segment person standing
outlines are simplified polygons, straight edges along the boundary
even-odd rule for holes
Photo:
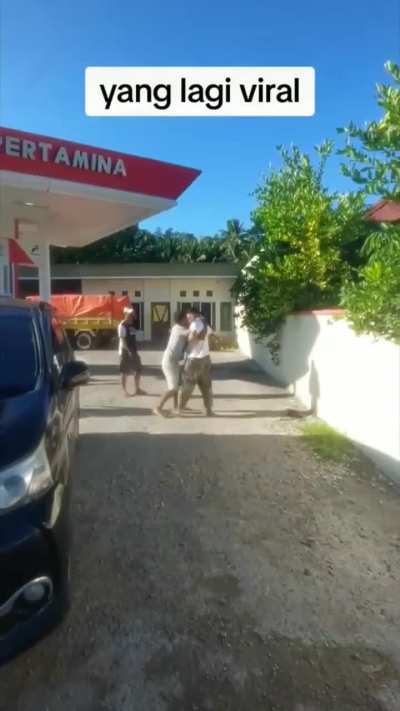
[[[173,398],[174,409],[178,411],[178,395],[180,375],[180,363],[182,360],[187,342],[188,330],[188,324],[186,314],[182,312],[175,315],[175,323],[171,330],[167,346],[162,359],[162,370],[167,383],[167,390],[161,399],[159,405],[154,409],[154,413],[158,415],[165,415],[163,408],[167,401]]]
[[[141,360],[137,351],[135,321],[135,312],[133,308],[126,307],[124,310],[124,318],[118,326],[119,349],[121,384],[126,397],[146,394],[140,387],[142,367]],[[130,374],[134,376],[135,391],[132,395],[128,392],[127,385],[127,378]]]
[[[207,416],[213,416],[212,405],[213,399],[212,394],[211,363],[209,345],[209,337],[212,333],[211,329],[207,324],[205,320],[197,310],[192,310],[186,315],[189,323],[188,343],[187,347],[186,360],[183,373],[183,382],[179,406],[180,413],[183,413],[196,385],[199,387]]]

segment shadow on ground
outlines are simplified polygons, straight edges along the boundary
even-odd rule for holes
[[[277,386],[276,382],[251,361],[240,359],[239,360],[225,363],[214,363],[212,367],[212,377],[214,381],[223,380],[236,380],[269,386]],[[89,366],[92,377],[103,377],[112,375],[119,376],[119,368],[117,360],[115,364],[90,364]],[[153,377],[164,380],[164,377],[161,370],[161,366],[155,365],[143,365],[143,377]]]
[[[252,360],[245,360],[241,358],[236,359],[238,360],[218,363],[213,363],[212,370],[212,376],[214,380],[239,380],[246,382],[276,387],[277,384],[272,377],[268,375]]]
[[[118,363],[114,364],[89,364],[89,368],[91,376],[95,377],[114,376],[119,376],[120,375]],[[159,378],[165,380],[161,370],[161,367],[148,365],[144,365],[142,371],[143,376]]]
[[[114,406],[105,406],[96,408],[81,408],[80,413],[80,418],[97,417],[114,417],[125,416],[129,417],[140,416],[151,416],[155,417],[153,410],[155,408],[128,406],[124,407]],[[267,410],[263,409],[251,410],[236,409],[238,410],[231,410],[215,411],[212,418],[233,419],[244,419],[265,418],[267,417],[276,418],[288,417],[288,410]],[[169,418],[192,419],[205,416],[200,406],[199,409],[192,408],[183,415],[176,415],[167,410],[165,416]]]
[[[141,417],[144,416],[155,416],[152,408],[130,407],[129,406],[123,407],[111,407],[103,406],[105,407],[91,408],[80,408],[80,418],[99,417],[132,417],[137,416]]]

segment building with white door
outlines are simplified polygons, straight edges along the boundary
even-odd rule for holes
[[[139,339],[149,341],[164,340],[172,322],[175,312],[195,306],[203,313],[212,327],[219,335],[233,337],[233,324],[234,300],[231,292],[239,271],[238,265],[227,263],[195,263],[191,264],[171,263],[144,263],[109,264],[63,264],[52,266],[52,293],[106,294],[113,291],[116,295],[127,294],[135,305],[138,334]],[[38,279],[34,278],[30,269],[21,268],[20,289],[23,295],[32,295],[38,293]]]

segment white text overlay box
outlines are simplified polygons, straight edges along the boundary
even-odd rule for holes
[[[85,79],[85,113],[90,116],[174,116],[178,117],[237,116],[313,116],[315,111],[315,72],[313,67],[87,67]]]

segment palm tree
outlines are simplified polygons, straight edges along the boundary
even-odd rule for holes
[[[247,262],[254,252],[258,239],[253,227],[247,232],[240,221],[236,219],[227,220],[226,228],[217,235],[199,238],[190,233],[182,233],[169,229],[165,231],[158,229],[154,233],[139,227],[135,225],[85,247],[81,248],[53,249],[52,256],[54,263],[61,262],[79,263],[86,262],[181,262],[185,263],[208,262],[223,262],[232,261],[242,263]]]
[[[247,258],[249,254],[243,254],[245,253],[248,240],[248,233],[239,219],[229,219],[226,224],[226,228],[222,232],[223,243],[225,252],[230,261],[239,262]]]
[[[160,245],[159,260],[163,262],[176,262],[180,261],[180,257],[182,248],[182,244],[180,239],[176,237],[171,234],[166,234],[160,241]]]

